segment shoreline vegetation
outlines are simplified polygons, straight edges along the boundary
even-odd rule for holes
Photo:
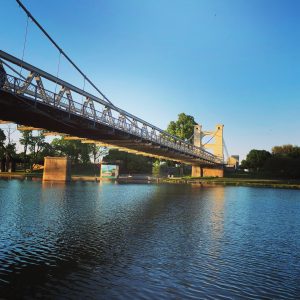
[[[192,166],[168,160],[142,156],[95,144],[84,143],[75,137],[68,139],[64,136],[56,137],[50,142],[45,139],[53,133],[43,130],[33,130],[20,127],[14,128],[9,126],[5,129],[0,129],[0,171],[1,177],[13,177],[41,178],[42,174],[36,174],[43,169],[45,157],[68,157],[72,165],[72,170],[73,180],[93,181],[99,180],[101,165],[118,165],[120,174],[130,174],[135,176],[122,176],[116,180],[120,182],[133,182],[143,180],[147,182],[188,183],[237,185],[299,188],[300,176],[300,147],[290,144],[273,147],[271,151],[255,149],[250,150],[245,159],[239,164],[235,157],[234,163],[229,159],[234,156],[224,158],[224,166],[225,178],[191,178]],[[184,140],[192,142],[191,138],[194,132],[194,128],[197,123],[193,116],[180,113],[176,121],[171,121],[167,128],[167,132]],[[12,130],[19,130],[21,135],[17,143],[13,141],[11,136]],[[17,147],[16,143],[24,148]]]
[[[74,182],[78,181],[87,182],[97,182],[101,181],[106,182],[133,183],[158,183],[181,184],[211,185],[234,186],[257,187],[277,188],[292,189],[300,189],[300,180],[294,179],[276,179],[254,178],[225,177],[221,178],[215,177],[192,177],[188,176],[184,177],[174,177],[170,178],[160,177],[156,177],[149,175],[125,176],[121,176],[115,179],[101,178],[98,176],[72,175],[72,181]],[[10,179],[33,180],[42,181],[42,173],[34,173],[16,172],[11,173],[0,173],[0,179]]]

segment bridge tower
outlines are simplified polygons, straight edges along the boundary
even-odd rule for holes
[[[205,148],[203,149],[208,149],[212,150],[213,154],[219,158],[223,161],[224,159],[224,155],[223,151],[224,147],[223,142],[223,131],[224,125],[220,124],[217,124],[215,128],[215,131],[205,131],[201,132],[201,139],[205,136],[211,136],[211,140],[214,139],[214,141],[215,142],[211,143],[202,144],[202,141],[201,143],[201,147]]]
[[[223,150],[224,146],[223,137],[223,132],[224,124],[217,124],[214,131],[202,131],[202,125],[198,124],[194,126],[194,145],[201,148],[206,149],[212,150],[212,153],[216,156],[222,161],[224,160],[224,155]],[[223,177],[223,168],[219,167],[204,168],[198,165],[192,165],[192,177],[214,176]],[[203,143],[202,139],[206,136],[210,136],[211,137],[207,143]]]

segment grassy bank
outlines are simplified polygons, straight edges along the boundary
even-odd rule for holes
[[[207,178],[180,177],[182,178],[170,178],[162,179],[161,182],[174,183],[202,184],[220,185],[229,186],[245,186],[262,187],[279,188],[300,189],[300,180],[277,179],[245,178],[230,177],[220,178],[209,177]]]
[[[0,172],[0,178],[22,178],[20,179],[27,177],[34,178],[32,177],[38,178],[42,178],[43,174],[42,172],[25,172],[21,171],[19,172]]]

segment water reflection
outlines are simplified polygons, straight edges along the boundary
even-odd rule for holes
[[[218,240],[223,236],[224,218],[224,199],[225,191],[224,187],[214,187],[212,191],[213,195],[212,207],[211,214],[212,234],[214,240]]]
[[[192,298],[262,298],[288,298],[297,295],[299,291],[297,280],[300,274],[299,255],[300,246],[299,221],[300,206],[297,200],[300,192],[290,191],[271,193],[261,189],[234,188],[181,185],[123,185],[104,183],[85,183],[57,184],[22,181],[0,181],[0,277],[1,297],[19,298],[24,297],[42,298],[49,297],[106,299],[139,298],[149,299]],[[282,201],[282,199],[293,199],[293,201]],[[278,258],[271,261],[270,256]]]

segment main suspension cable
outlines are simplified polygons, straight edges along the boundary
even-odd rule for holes
[[[104,99],[114,107],[115,107],[111,101],[102,93],[92,81],[88,78],[86,74],[83,73],[83,72],[70,58],[63,50],[53,39],[47,32],[33,16],[28,10],[22,3],[20,0],[16,0],[16,1],[25,12],[27,15],[38,27],[51,42],[61,53],[77,71],[85,78],[87,82],[91,84],[91,85]]]
[[[16,0],[16,1],[24,11],[27,15],[38,27],[50,41],[60,52],[69,62],[83,77],[103,98],[103,99],[111,105],[114,109],[120,113],[121,113],[121,110],[112,103],[97,87],[83,72],[71,59],[63,50],[53,39],[47,32],[33,16],[28,10],[22,3],[20,0]],[[133,125],[133,121],[131,120],[126,116],[125,118]]]

